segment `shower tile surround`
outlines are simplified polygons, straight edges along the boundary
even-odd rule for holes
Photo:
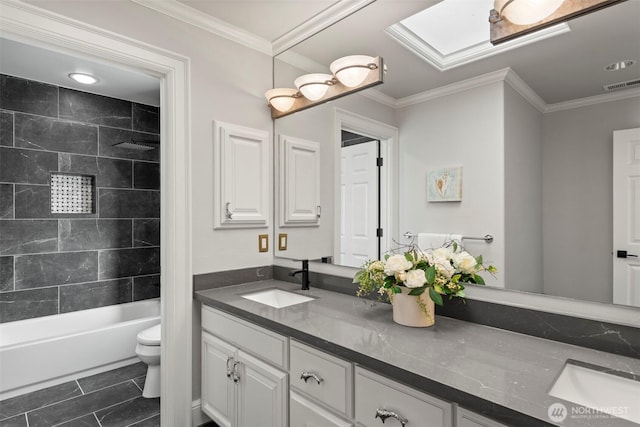
[[[93,426],[97,427],[120,426],[142,427],[147,426],[160,426],[160,398],[148,399],[141,397],[147,366],[140,362],[110,371],[82,378],[8,399],[0,401],[0,427],[27,426],[31,427],[56,425],[69,427],[74,426]]]
[[[158,297],[160,293],[160,195],[159,150],[142,151],[113,147],[114,143],[132,139],[159,141],[159,108],[87,93],[0,74],[0,323]],[[51,186],[52,173],[92,176],[95,193],[95,209],[93,213],[51,213]]]

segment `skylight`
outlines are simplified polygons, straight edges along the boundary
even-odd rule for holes
[[[489,41],[489,12],[493,7],[493,0],[443,0],[443,1],[401,21],[387,28],[386,32],[407,48],[441,71],[453,68],[531,43],[570,31],[569,25],[563,23],[519,38],[495,47]]]

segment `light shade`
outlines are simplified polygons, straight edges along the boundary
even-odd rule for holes
[[[312,101],[321,99],[326,93],[330,85],[333,85],[333,76],[328,74],[318,73],[308,74],[298,77],[294,82],[295,85],[302,94],[303,96]]]
[[[369,74],[370,70],[377,67],[372,56],[360,55],[352,55],[337,59],[330,64],[330,70],[343,85],[349,87],[354,87],[360,85],[366,78]]]
[[[502,17],[517,25],[529,25],[540,21],[548,17],[560,7],[564,0],[514,0],[510,2],[510,0],[494,0],[494,9],[499,12]]]
[[[88,84],[86,85],[94,84],[98,82],[97,78],[91,75],[83,73],[69,73],[68,77],[77,82],[83,84]]]
[[[297,93],[299,92],[295,89],[289,88],[275,88],[269,90],[264,94],[269,103],[276,109],[282,112],[288,111],[293,105],[295,101]]]

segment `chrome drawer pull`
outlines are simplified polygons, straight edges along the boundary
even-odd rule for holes
[[[408,422],[409,421],[405,418],[392,411],[390,411],[383,409],[376,409],[376,414],[374,418],[380,418],[383,424],[387,418],[394,418],[399,421],[402,426],[403,427],[405,427]]]
[[[313,379],[319,384],[324,381],[323,380],[323,379],[318,376],[317,374],[309,372],[302,372],[300,378],[302,380],[306,383],[308,379],[312,378]]]
[[[232,370],[229,365],[231,364],[229,363],[233,360],[233,356],[229,356],[227,357],[226,366],[226,374],[227,378],[231,378],[232,372]]]
[[[233,371],[232,376],[233,374],[233,379],[234,383],[238,383],[240,379],[240,377],[238,373],[238,364],[239,366],[240,362],[235,361],[233,365]]]

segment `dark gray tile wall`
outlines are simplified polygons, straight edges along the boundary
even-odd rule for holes
[[[158,297],[160,293],[160,178],[159,150],[141,151],[112,147],[115,143],[134,139],[159,142],[159,108],[54,86],[0,74],[0,323]],[[97,206],[94,214],[51,214],[50,177],[52,172],[68,172],[95,176]]]

